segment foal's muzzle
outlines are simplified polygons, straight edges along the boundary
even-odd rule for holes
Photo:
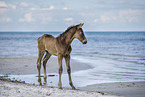
[[[82,43],[85,44],[87,43],[87,39],[85,39],[85,41],[84,39]]]

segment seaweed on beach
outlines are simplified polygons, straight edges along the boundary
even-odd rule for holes
[[[14,78],[12,79],[8,78],[8,74],[7,76],[3,75],[5,76],[0,76],[0,80],[5,81],[17,83],[25,83],[25,81],[17,80]]]
[[[50,77],[59,76],[54,74],[49,74],[48,77]]]

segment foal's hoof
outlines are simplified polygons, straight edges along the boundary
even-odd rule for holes
[[[42,83],[39,83],[39,86],[42,86]]]
[[[76,90],[76,88],[74,87],[72,87],[72,90]]]
[[[59,89],[64,89],[61,87],[59,87]]]

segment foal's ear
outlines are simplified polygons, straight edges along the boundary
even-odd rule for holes
[[[78,29],[82,27],[84,24],[85,23],[81,23],[78,25]]]
[[[85,23],[80,24],[83,26],[84,24]]]

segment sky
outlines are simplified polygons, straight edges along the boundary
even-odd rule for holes
[[[30,31],[38,31],[36,32],[45,31],[62,31],[66,30],[69,26],[81,23],[84,23],[83,29],[86,31],[145,31],[145,0],[0,0],[0,32],[7,31],[11,32],[18,31],[23,31],[21,32]]]

